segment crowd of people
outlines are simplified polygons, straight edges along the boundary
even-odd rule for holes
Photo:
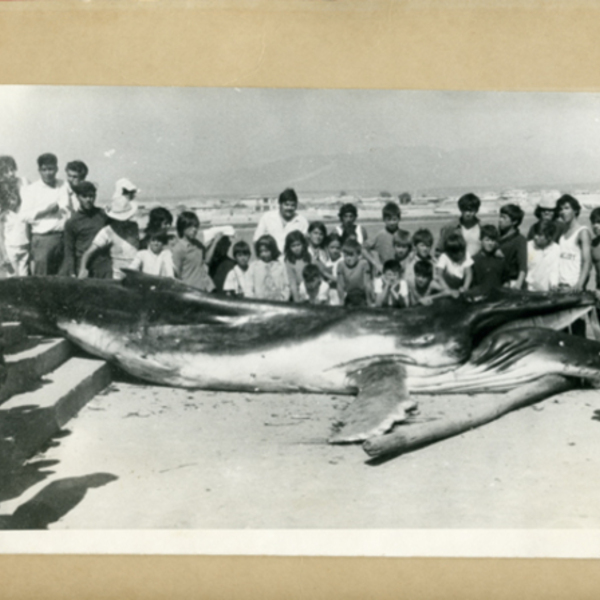
[[[535,210],[536,221],[525,236],[519,231],[525,214],[517,204],[502,205],[497,224],[482,224],[479,219],[480,198],[469,192],[458,199],[460,218],[442,228],[437,240],[429,229],[422,227],[412,234],[400,227],[401,212],[399,204],[387,201],[382,210],[382,229],[371,238],[358,220],[357,208],[352,202],[341,205],[338,225],[328,229],[322,221],[309,222],[298,211],[298,197],[293,189],[285,189],[279,196],[277,209],[263,214],[253,235],[253,247],[221,231],[200,242],[200,223],[195,211],[184,211],[175,218],[164,206],[151,209],[144,232],[138,226],[137,187],[127,179],[118,179],[110,206],[106,211],[96,206],[97,187],[87,179],[89,169],[80,159],[65,164],[66,182],[58,177],[58,158],[49,152],[37,158],[40,179],[30,184],[18,175],[16,162],[11,156],[0,156],[0,256],[1,276],[53,275],[123,279],[123,269],[134,269],[151,275],[175,278],[202,291],[242,297],[316,304],[399,308],[430,303],[443,296],[457,296],[468,290],[487,290],[500,286],[538,291],[585,288],[593,266],[600,282],[600,207],[591,212],[592,232],[579,221],[581,206],[575,197],[565,194],[556,200],[542,199]],[[170,233],[175,222],[176,237]]]

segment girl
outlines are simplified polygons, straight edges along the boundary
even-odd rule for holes
[[[303,279],[302,275],[304,267],[311,263],[311,256],[309,250],[309,245],[304,235],[299,231],[292,231],[286,237],[284,251],[287,276],[291,290],[292,300],[295,302],[301,302],[300,289]]]
[[[255,252],[258,259],[250,264],[248,278],[250,283],[248,296],[261,299],[281,301],[290,301],[290,288],[285,265],[279,259],[280,253],[274,238],[269,235],[263,235],[255,242]]]
[[[148,216],[148,222],[145,229],[145,234],[140,243],[140,250],[147,249],[150,239],[150,233],[153,232],[162,231],[168,235],[173,223],[173,216],[168,209],[161,207],[156,207],[151,209]]]
[[[325,241],[327,237],[327,230],[324,224],[319,221],[314,221],[309,224],[307,238],[308,236],[308,250],[312,259],[312,262],[324,264],[327,260],[327,256],[325,248]]]
[[[131,199],[133,195],[125,194],[113,197],[110,209],[106,213],[109,220],[108,224],[97,233],[91,245],[81,257],[81,263],[78,278],[87,278],[89,274],[87,266],[91,256],[101,249],[106,247],[110,248],[110,254],[114,279],[123,279],[125,275],[121,269],[129,267],[138,250],[139,244],[139,228],[137,222],[132,218],[136,215],[138,208],[137,203]]]
[[[337,291],[337,268],[342,258],[341,248],[342,244],[340,236],[337,232],[332,232],[326,239],[325,245],[327,257],[324,263],[325,268],[322,274],[325,280],[329,283],[330,291],[330,304],[335,305],[339,304],[339,297]]]
[[[168,236],[163,230],[147,231],[148,248],[138,251],[129,268],[150,275],[166,277],[174,277],[174,271],[171,252],[167,247],[168,241]]]
[[[453,296],[457,297],[460,293],[469,289],[472,279],[472,268],[473,262],[466,249],[466,242],[460,233],[452,233],[446,238],[443,248],[443,252],[440,256],[436,265],[437,278],[443,290],[448,292]]]
[[[216,288],[210,276],[206,264],[212,257],[212,251],[214,251],[214,242],[205,255],[205,246],[196,239],[200,228],[200,222],[196,214],[190,211],[185,211],[177,217],[176,227],[179,239],[172,249],[173,263],[176,277],[186,284],[205,292],[211,292]]]

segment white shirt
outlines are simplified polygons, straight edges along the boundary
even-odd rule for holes
[[[7,247],[17,247],[28,246],[29,242],[28,229],[28,224],[24,219],[21,211],[17,212],[8,210],[3,214],[4,228],[4,242]]]
[[[36,234],[43,234],[63,231],[65,222],[72,215],[69,208],[68,185],[63,181],[57,178],[55,187],[48,186],[41,179],[22,189],[21,194],[22,202],[21,211],[24,220],[31,224],[31,233]],[[55,203],[58,203],[58,209],[40,218],[35,218],[36,214]]]
[[[169,249],[163,249],[158,255],[148,249],[144,249],[137,252],[137,253],[130,265],[130,269],[142,272],[149,275],[168,277],[174,277],[174,270],[171,252]]]
[[[464,278],[466,268],[467,268],[473,265],[473,261],[468,251],[465,255],[465,259],[461,263],[457,263],[451,260],[445,253],[441,254],[436,264],[436,265],[441,271],[445,271],[454,276],[460,279]]]
[[[237,264],[227,275],[223,287],[223,291],[233,291],[236,295],[240,295],[246,297],[250,297],[252,292],[252,285],[249,276],[250,270],[249,266],[244,272]]]
[[[553,242],[543,249],[536,248],[533,240],[529,240],[527,246],[527,274],[526,279],[527,285],[527,289],[533,291],[545,291],[558,286],[559,280],[560,247]]]
[[[305,217],[297,214],[289,221],[284,221],[281,216],[279,209],[265,213],[261,218],[254,234],[253,241],[256,242],[262,235],[271,235],[275,240],[280,251],[283,253],[286,235],[295,230],[301,231],[305,235],[308,230],[308,222]]]
[[[325,281],[321,281],[319,288],[316,295],[316,300],[315,304],[326,305],[330,303],[330,290],[329,286]],[[302,281],[299,287],[299,297],[301,302],[310,302],[310,298],[306,289],[304,281]]]

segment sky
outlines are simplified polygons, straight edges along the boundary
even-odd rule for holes
[[[271,194],[292,184],[298,191],[380,189],[409,190],[442,187],[554,185],[596,182],[600,185],[600,94],[349,90],[47,86],[0,86],[0,153],[15,156],[21,174],[33,181],[37,177],[35,158],[44,151],[57,154],[61,169],[70,160],[81,159],[90,167],[89,179],[100,184],[100,197],[110,197],[116,179],[128,176],[148,197]]]

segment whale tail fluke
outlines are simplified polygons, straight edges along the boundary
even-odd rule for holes
[[[328,441],[333,444],[360,442],[387,432],[397,423],[404,421],[408,418],[408,414],[416,409],[416,403],[410,400],[406,386],[406,371],[402,364],[391,362],[370,365],[350,374],[351,378],[358,389],[358,394],[355,400],[351,403],[340,413],[338,421],[334,427],[335,431]]]

